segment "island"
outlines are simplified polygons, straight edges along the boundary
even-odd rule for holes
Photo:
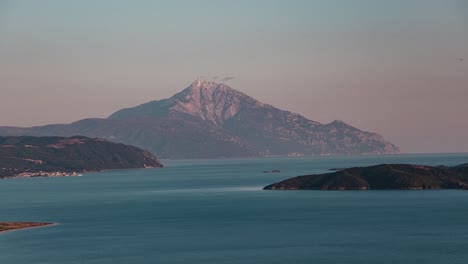
[[[345,169],[331,173],[308,175],[295,177],[276,183],[267,186],[262,189],[266,190],[407,190],[430,189],[468,189],[468,166],[463,166],[447,167],[441,166],[437,167],[407,164],[382,164],[368,167],[357,167]]]
[[[47,226],[52,225],[54,225],[54,223],[34,222],[0,222],[0,233],[3,232],[15,230],[30,228]]]
[[[21,136],[9,136],[5,137],[0,137],[0,178],[6,179],[9,178],[78,176],[85,172],[91,172],[114,169],[155,168],[163,166],[157,158],[150,152],[133,146],[113,142],[103,139],[80,136],[66,137],[43,137]]]

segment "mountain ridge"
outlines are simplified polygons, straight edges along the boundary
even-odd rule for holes
[[[295,113],[279,109],[259,101],[224,84],[200,80],[196,80],[191,85],[167,99],[155,100],[133,107],[118,110],[105,119],[94,118],[84,119],[68,124],[51,125],[28,128],[0,127],[0,135],[52,135],[63,136],[80,135],[104,138],[114,141],[133,145],[150,150],[162,158],[207,158],[299,155],[371,154],[396,153],[400,150],[377,133],[363,131],[338,120],[326,124],[322,124]]]

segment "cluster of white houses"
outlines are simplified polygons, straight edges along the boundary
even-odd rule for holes
[[[54,172],[48,172],[40,171],[38,172],[23,172],[16,175],[15,178],[22,178],[41,177],[55,177],[74,176],[82,176],[82,175],[75,172],[62,172],[58,171]]]

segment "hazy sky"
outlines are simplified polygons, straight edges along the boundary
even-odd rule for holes
[[[237,1],[110,1],[71,1],[0,0],[0,125],[25,126],[72,122],[87,117],[106,117],[116,110],[153,100],[166,98],[186,87],[199,76],[234,76],[227,84],[262,101],[324,123],[339,119],[365,130],[378,132],[406,152],[468,152],[468,0],[371,0]]]

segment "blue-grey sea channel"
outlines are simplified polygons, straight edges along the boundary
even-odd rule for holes
[[[226,263],[308,263],[417,263],[432,264],[468,263],[468,191],[456,190],[371,191],[263,191],[263,186],[294,176],[327,172],[330,168],[373,165],[383,163],[410,163],[432,165],[454,165],[468,162],[468,154],[426,154],[420,155],[346,156],[207,160],[162,160],[166,168],[114,171],[86,174],[81,177],[65,177],[0,180],[0,221],[34,221],[55,222],[59,225],[9,232],[0,234],[0,264],[81,264]],[[282,173],[261,173],[278,168]]]

